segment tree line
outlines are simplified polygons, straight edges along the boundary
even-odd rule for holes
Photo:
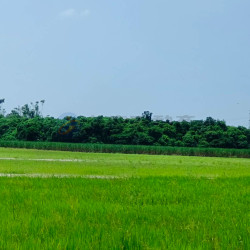
[[[52,117],[43,117],[41,113],[41,107],[45,101],[42,101],[25,105],[14,109],[8,114],[0,107],[0,140],[11,141],[15,140],[26,141],[70,142],[81,143],[98,143],[109,144],[171,146],[190,147],[237,148],[241,149],[246,148],[250,148],[250,130],[242,126],[235,127],[226,125],[225,121],[217,120],[209,117],[204,120],[182,121],[156,121],[152,120],[152,113],[145,111],[142,115],[135,118],[109,117],[100,116],[96,117],[89,117],[79,116],[75,118],[71,117],[66,117],[63,119],[59,119]],[[0,104],[4,102],[3,98],[0,102]]]

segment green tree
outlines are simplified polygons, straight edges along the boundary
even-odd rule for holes
[[[142,114],[142,118],[150,122],[152,119],[152,113],[148,111],[144,111]]]
[[[5,109],[2,108],[2,105],[5,101],[5,99],[0,99],[0,116],[4,116],[6,112]]]

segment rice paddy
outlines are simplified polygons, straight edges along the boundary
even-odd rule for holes
[[[249,240],[250,164],[250,159],[230,158],[224,158],[153,155],[112,154],[69,152],[0,148],[0,249],[249,249]]]

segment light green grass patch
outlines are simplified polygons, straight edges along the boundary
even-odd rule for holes
[[[222,158],[209,158],[199,157],[177,156],[140,155],[109,154],[91,153],[86,153],[51,151],[14,149],[8,149],[0,148],[0,173],[14,173],[18,174],[27,173],[71,174],[76,175],[113,175],[130,177],[163,176],[182,176],[205,177],[213,178],[222,177],[233,177],[248,176],[250,167],[250,159]],[[4,159],[2,158],[15,158],[15,160]],[[41,161],[41,159],[46,159],[49,161]]]

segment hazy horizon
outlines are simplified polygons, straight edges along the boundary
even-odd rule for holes
[[[137,116],[147,109],[155,115],[170,116],[175,120],[184,115],[194,116],[194,119],[204,119],[210,116],[215,119],[224,120],[230,125],[241,125],[248,127],[250,104],[250,47],[249,11],[250,2],[245,0],[234,1],[230,0],[214,0],[203,2],[197,0],[172,2],[164,0],[148,1],[115,0],[100,1],[60,0],[36,2],[30,0],[18,1],[1,1],[0,6],[0,72],[1,88],[0,99],[5,98],[4,108],[8,111],[18,106],[45,99],[43,114],[57,117],[66,112],[87,116]]]

